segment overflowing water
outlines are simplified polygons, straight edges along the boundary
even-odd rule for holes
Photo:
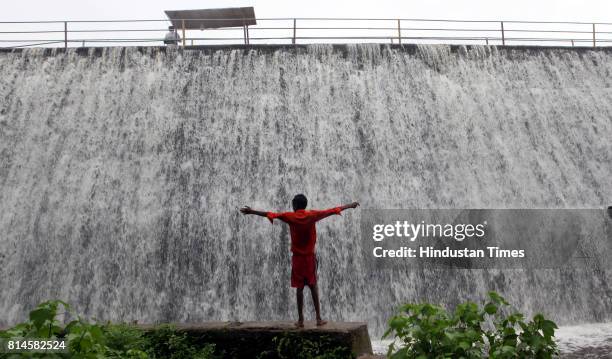
[[[258,217],[241,215],[235,208],[244,205],[267,210],[289,210],[292,195],[305,192],[312,208],[324,208],[358,199],[364,208],[600,208],[612,203],[612,52],[606,50],[428,46],[410,47],[402,51],[376,45],[318,46],[304,48],[195,50],[118,48],[65,53],[39,49],[0,53],[0,325],[21,321],[29,309],[45,299],[60,298],[72,303],[78,312],[100,319],[143,322],[229,320],[274,320],[295,318],[294,292],[289,288],[290,264],[288,228]],[[330,319],[367,321],[377,337],[397,304],[424,299],[451,306],[461,300],[482,298],[487,290],[497,290],[520,309],[531,313],[542,311],[562,324],[612,320],[612,270],[586,267],[540,270],[461,270],[367,271],[362,264],[358,208],[318,224],[319,279],[324,316]]]

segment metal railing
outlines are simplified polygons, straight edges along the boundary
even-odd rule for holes
[[[388,43],[393,44],[426,43],[506,45],[569,46],[609,46],[612,42],[612,23],[533,21],[444,20],[426,19],[333,18],[259,18],[258,25],[238,27],[192,30],[178,28],[181,38],[179,46],[223,44],[298,44],[321,43]],[[0,47],[56,47],[162,45],[169,19],[157,20],[27,21],[0,22]],[[200,19],[211,21],[222,21],[227,19]]]

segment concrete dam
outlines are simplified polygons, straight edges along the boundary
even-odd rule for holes
[[[36,304],[52,297],[70,302],[80,314],[104,320],[154,322],[195,322],[215,320],[285,320],[295,317],[294,291],[290,288],[289,228],[263,219],[242,216],[236,208],[246,205],[265,210],[290,210],[292,195],[306,193],[311,208],[325,208],[356,200],[365,208],[604,208],[612,203],[612,49],[593,49],[467,46],[312,45],[269,47],[262,46],[179,49],[148,48],[36,49],[0,52],[0,325],[19,323]],[[359,209],[318,223],[319,280],[324,317],[336,321],[368,321],[371,333],[379,337],[395,308],[401,303],[426,300],[451,306],[466,299],[481,300],[489,290],[498,291],[519,309],[531,314],[541,311],[562,325],[612,320],[612,270],[570,266],[554,269],[366,270],[360,255]]]

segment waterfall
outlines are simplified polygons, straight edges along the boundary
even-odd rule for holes
[[[365,208],[602,208],[612,202],[612,51],[606,50],[514,47],[408,46],[402,50],[381,45],[306,46],[203,49],[114,48],[59,51],[36,49],[0,53],[0,324],[16,324],[40,301],[53,298],[67,300],[83,315],[105,320],[151,322],[192,322],[214,320],[282,320],[296,317],[294,293],[291,289],[288,227],[257,217],[240,215],[236,208],[245,205],[264,210],[289,210],[293,194],[305,193],[312,208],[325,208],[356,200]],[[360,261],[359,208],[318,223],[319,278],[323,313],[327,319],[367,321],[373,334],[380,335],[390,314],[400,303],[426,300],[451,305],[463,300],[483,298],[488,290],[497,290],[520,309],[531,313],[542,311],[562,324],[612,320],[611,271],[564,269],[366,271]]]

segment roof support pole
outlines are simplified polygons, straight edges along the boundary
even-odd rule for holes
[[[400,19],[398,19],[397,22],[398,39],[398,43],[401,47],[402,43],[401,28],[400,22]]]

